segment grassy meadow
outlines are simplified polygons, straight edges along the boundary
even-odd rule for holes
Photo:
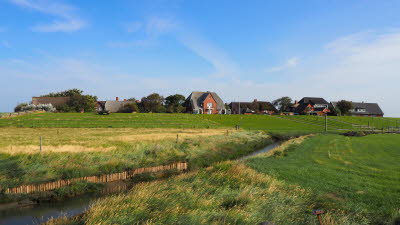
[[[244,129],[251,130],[263,130],[282,133],[297,132],[309,133],[314,132],[324,132],[325,118],[317,116],[284,116],[252,115],[198,115],[192,114],[140,113],[129,114],[125,113],[115,113],[108,115],[99,115],[91,113],[36,113],[34,114],[0,119],[0,127],[33,128],[191,128],[195,129],[200,128],[233,128],[237,125]],[[400,126],[400,119],[396,118],[376,118],[370,117],[330,116],[328,122],[328,127],[330,131],[345,130],[355,130],[360,129],[360,126],[367,127],[368,125],[377,129]]]
[[[342,209],[352,215],[362,215],[369,224],[389,223],[400,216],[400,135],[381,134],[362,137],[346,137],[338,135],[319,135],[309,138],[300,145],[293,145],[283,151],[278,151],[249,159],[246,164],[257,171],[274,177],[279,180],[311,190],[315,197],[316,204],[321,208]]]
[[[23,184],[29,184],[84,176],[106,174],[142,167],[166,164],[181,161],[188,161],[191,169],[210,165],[214,162],[236,158],[254,151],[272,142],[270,136],[263,132],[255,131],[229,131],[227,136],[227,129],[148,129],[116,128],[112,129],[102,128],[91,129],[83,128],[0,128],[0,187],[11,187]],[[43,146],[41,154],[39,148],[39,136],[43,136]]]
[[[74,224],[130,224],[134,223],[149,224],[255,224],[265,221],[271,221],[277,224],[317,224],[316,217],[310,213],[315,209],[323,209],[328,212],[323,217],[325,224],[390,224],[400,217],[400,136],[395,134],[375,134],[362,137],[347,137],[337,134],[351,130],[358,130],[369,125],[378,129],[396,126],[400,120],[392,118],[342,117],[329,117],[328,125],[330,133],[323,135],[325,118],[314,116],[221,115],[163,114],[122,114],[118,113],[102,116],[90,113],[41,113],[0,119],[0,187],[10,187],[76,177],[113,173],[135,168],[165,164],[180,161],[188,161],[191,172],[162,180],[139,184],[128,193],[97,200],[84,216],[77,219],[62,221]],[[273,138],[284,139],[299,135],[307,135],[287,142],[270,152],[239,161],[230,161],[251,153],[273,142]],[[43,139],[42,153],[38,151],[40,135]],[[233,129],[237,125],[241,126],[239,130]]]
[[[80,220],[68,221],[74,224],[130,224],[134,223],[145,224],[257,224],[264,221],[271,221],[277,224],[319,224],[316,218],[311,212],[315,209],[322,209],[327,212],[323,217],[324,224],[391,224],[400,219],[400,166],[398,162],[400,151],[400,138],[396,135],[372,135],[364,137],[347,137],[329,134],[330,135],[315,135],[291,140],[270,152],[241,161],[231,161],[215,164],[211,167],[202,169],[165,180],[139,184],[128,193],[102,199],[95,202],[87,213]]]

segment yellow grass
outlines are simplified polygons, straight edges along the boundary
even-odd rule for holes
[[[296,144],[300,144],[304,141],[309,137],[314,136],[313,134],[309,134],[311,135],[307,135],[301,136],[297,138],[291,139],[282,143],[282,144],[275,148],[265,153],[257,155],[258,156],[270,156],[274,154],[276,152],[281,152],[285,150],[291,145]]]
[[[228,131],[225,129],[190,129],[160,128],[151,129],[147,128],[137,129],[133,128],[46,128],[0,128],[0,153],[16,154],[20,153],[31,154],[39,152],[40,135],[43,137],[43,143],[42,150],[46,152],[89,152],[110,151],[116,149],[116,145],[120,145],[126,143],[148,143],[164,141],[175,141],[178,135],[179,142],[185,139],[193,139],[210,136],[225,135]],[[229,130],[229,134],[237,131]]]

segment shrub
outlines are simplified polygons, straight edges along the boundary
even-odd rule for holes
[[[56,110],[56,108],[51,105],[53,104],[38,104],[38,105],[22,103],[22,104],[17,105],[14,110],[16,111],[14,112],[29,111],[42,110],[48,112],[55,112]]]
[[[14,109],[14,112],[21,112],[23,107],[25,107],[29,104],[25,103],[20,103],[22,104],[18,104]]]
[[[129,104],[125,104],[120,111],[120,112],[124,113],[128,113],[139,112],[139,109],[136,103],[127,103]]]

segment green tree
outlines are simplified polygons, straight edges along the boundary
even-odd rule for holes
[[[120,111],[120,112],[124,113],[128,113],[139,112],[139,108],[137,104],[135,103],[128,103],[124,105]]]
[[[41,97],[69,97],[69,99],[66,104],[56,107],[58,111],[67,112],[91,112],[95,111],[95,109],[97,101],[97,96],[89,95],[83,95],[83,91],[75,88],[76,89],[70,89],[65,91],[53,93],[50,93],[46,95],[42,95]]]
[[[97,98],[96,96],[88,95],[75,94],[73,95],[72,95],[67,103],[67,108],[65,109],[69,109],[69,111],[81,112],[82,111],[87,112],[91,112],[95,111],[96,104],[97,102]]]
[[[342,115],[346,115],[348,114],[350,110],[354,108],[353,103],[350,101],[342,100],[338,102],[337,102],[336,106],[340,111]]]
[[[22,108],[28,105],[27,103],[22,103],[18,104],[14,109],[14,112],[18,112],[22,111]]]
[[[292,100],[290,97],[286,96],[277,99],[272,102],[273,105],[278,108],[279,112],[281,112],[288,111],[290,106],[292,106],[293,105]]]
[[[50,93],[46,95],[42,95],[41,97],[71,97],[75,95],[82,95],[83,93],[83,91],[79,89],[73,88],[75,89],[71,89],[64,91],[60,92]]]
[[[164,99],[165,98],[157,93],[154,93],[147,96],[148,97],[143,97],[141,100],[140,107],[141,112],[151,112],[158,113],[165,112]]]
[[[176,95],[171,95],[165,98],[165,101],[166,111],[170,113],[181,113],[185,111],[184,102],[185,104],[185,98],[184,96],[179,94],[174,94]]]

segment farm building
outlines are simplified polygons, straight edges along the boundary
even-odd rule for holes
[[[257,99],[256,99],[252,102],[232,102],[229,104],[232,114],[255,114],[259,113],[264,114],[273,114],[279,111],[275,107],[272,103],[264,101],[257,101]]]
[[[224,103],[220,97],[214,92],[210,92],[206,91],[208,92],[192,92],[186,100],[185,103],[186,109],[188,113],[201,114],[226,114],[227,112]]]
[[[316,115],[325,115],[325,114],[330,112],[329,107],[330,104],[324,99],[319,97],[303,97],[299,102],[295,102],[294,106],[292,107],[292,111],[295,113],[305,115],[303,114]]]
[[[380,107],[377,103],[372,103],[356,102],[352,102],[354,108],[350,110],[350,114],[353,116],[360,116],[379,117],[383,117],[384,114]],[[335,108],[337,104],[337,102],[332,102],[332,104]]]
[[[96,111],[107,111],[111,113],[113,113],[120,112],[123,107],[127,104],[134,103],[133,101],[128,101],[126,100],[120,101],[118,97],[116,97],[116,100],[100,101],[97,102]]]
[[[58,107],[66,104],[70,98],[71,97],[32,97],[32,104],[36,105],[43,104],[53,104],[51,105],[57,108]]]

